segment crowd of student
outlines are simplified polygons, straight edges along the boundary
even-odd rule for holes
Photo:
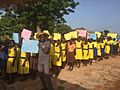
[[[72,71],[74,67],[76,67],[80,68],[80,65],[87,66],[87,64],[93,65],[92,64],[92,62],[100,61],[104,59],[104,58],[108,59],[110,57],[116,57],[116,55],[119,55],[120,51],[120,44],[116,38],[108,37],[101,37],[96,40],[83,38],[84,37],[79,37],[75,39],[76,38],[72,38],[69,40],[65,40],[65,38],[63,36],[61,39],[57,40],[53,40],[52,38],[48,39],[48,37],[46,34],[46,39],[49,43],[50,41],[51,47],[49,52],[50,58],[50,65],[51,75],[56,76],[60,73],[60,70],[64,68],[67,64],[69,72],[70,71]],[[35,79],[37,74],[38,64],[38,54],[32,53],[21,52],[21,44],[17,44],[12,40],[8,40],[8,39],[6,40],[1,40],[0,43],[0,78],[8,81],[9,83],[14,82],[15,79],[18,78],[23,81],[24,80],[25,80],[29,77],[31,77],[33,79]],[[40,40],[40,37],[37,39]],[[32,46],[31,47],[32,49]]]

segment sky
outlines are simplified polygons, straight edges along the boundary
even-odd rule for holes
[[[107,29],[108,30],[112,32],[115,32],[120,33],[120,0],[75,0],[81,3],[76,7],[75,13],[72,13],[66,16],[65,17],[66,20],[68,25],[70,25],[73,29],[79,27],[83,27],[91,31],[99,31]]]

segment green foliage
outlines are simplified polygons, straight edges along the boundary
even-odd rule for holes
[[[1,20],[0,18],[0,34],[7,34],[5,33],[10,34],[14,32],[19,32],[19,30],[20,30],[25,26],[23,25],[18,23],[19,20],[10,16],[4,16],[4,18],[3,16]]]
[[[28,26],[26,27],[32,30],[35,30],[36,32],[36,27],[39,26],[41,30],[43,30],[47,29],[51,31],[52,32],[54,27],[60,24],[60,23],[62,24],[66,22],[65,18],[64,20],[64,15],[69,15],[69,13],[74,13],[76,7],[79,3],[74,0],[21,0],[23,1],[19,0],[11,0],[11,2],[9,3],[15,3],[13,4],[17,7],[11,7],[10,10],[13,11],[19,15],[19,25],[24,24],[22,25]],[[7,6],[9,5],[8,3],[6,6],[6,8],[8,8]],[[3,6],[5,6],[4,4]],[[12,28],[11,30],[13,30]]]
[[[69,32],[72,31],[72,28],[69,26],[65,24],[60,24],[56,26],[53,30],[53,32],[58,33],[64,34]]]

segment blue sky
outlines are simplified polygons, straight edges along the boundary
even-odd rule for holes
[[[89,30],[94,31],[98,31],[106,29],[110,30],[112,32],[116,32],[120,33],[120,0],[76,0],[76,1],[80,2],[79,7],[78,5],[75,11],[75,13],[72,13],[67,16],[65,16],[65,18],[67,22],[67,24],[71,26],[73,28],[80,27],[84,27],[88,29]]]

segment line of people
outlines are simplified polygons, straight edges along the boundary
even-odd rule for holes
[[[96,40],[79,37],[77,39],[71,38],[71,39],[66,41],[64,37],[60,40],[54,40],[51,38],[50,40],[46,35],[46,39],[49,43],[50,41],[51,47],[49,53],[50,57],[50,61],[49,66],[50,64],[50,69],[51,75],[56,76],[58,76],[62,68],[63,70],[67,64],[68,68],[68,70],[71,71],[73,70],[74,66],[77,66],[79,69],[82,63],[83,66],[87,66],[87,64],[93,65],[92,64],[92,62],[94,62],[102,60],[105,58],[108,59],[110,56],[115,57],[120,54],[120,43],[115,39],[110,38],[112,37],[102,37]],[[12,40],[8,40],[6,41],[1,41],[0,44],[0,77],[3,79],[8,81],[8,83],[12,83],[16,80],[15,79],[19,77],[20,80],[23,81],[30,77],[34,80],[36,78],[38,69],[38,54],[32,53],[21,52],[21,44],[17,44]]]

